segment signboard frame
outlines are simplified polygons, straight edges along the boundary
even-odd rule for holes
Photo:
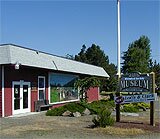
[[[142,74],[139,72],[134,72],[124,75],[121,76],[119,85],[120,87],[120,92],[150,92],[151,85],[149,84],[151,84],[151,80],[149,74]]]
[[[118,80],[117,94],[115,98],[116,101],[117,97],[119,99],[119,103],[116,103],[116,121],[119,122],[120,120],[120,104],[123,103],[124,100],[123,96],[120,95],[120,92],[123,92],[134,93],[132,92],[139,93],[137,96],[137,97],[141,97],[145,94],[144,93],[147,95],[153,94],[151,98],[153,99],[149,100],[148,98],[148,100],[150,103],[150,125],[155,126],[154,115],[154,108],[155,110],[154,102],[156,99],[155,86],[155,73],[153,72],[145,74],[142,74],[138,72],[134,72],[124,75],[122,75]],[[132,94],[131,96],[133,96]],[[131,101],[130,103],[132,103]]]

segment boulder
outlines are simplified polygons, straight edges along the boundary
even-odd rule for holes
[[[67,110],[68,111],[66,111],[61,115],[64,116],[71,116],[72,113],[71,112]]]
[[[76,117],[80,117],[81,115],[81,113],[77,112],[73,113],[73,116]]]
[[[91,113],[89,109],[88,111],[87,107],[83,112],[82,114],[85,115],[90,115]]]

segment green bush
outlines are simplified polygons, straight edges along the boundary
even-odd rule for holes
[[[143,107],[147,109],[151,108],[150,107],[150,103],[140,102],[142,103],[138,103],[136,104],[139,108]]]
[[[73,113],[74,112],[78,112],[82,113],[85,109],[86,108],[82,105],[80,104],[82,103],[69,103],[63,106],[66,110],[68,110]]]
[[[123,110],[122,108],[121,112],[129,112],[133,113],[134,112],[138,112],[139,111],[139,107],[138,106],[131,103],[132,104],[124,104],[123,106]]]
[[[61,116],[64,112],[68,110],[69,111],[73,113],[74,112],[78,112],[82,113],[85,109],[86,108],[79,103],[69,103],[65,105],[57,108],[51,109],[53,110],[49,110],[46,112],[46,116]]]
[[[91,103],[89,103],[85,106],[91,111],[92,114],[99,114],[100,113],[102,109],[106,108],[107,109],[113,109],[115,106],[114,101],[104,100],[98,100],[100,101],[95,101]]]
[[[124,107],[121,109],[121,112],[132,112],[130,113],[135,112],[139,112],[139,109],[143,109],[145,112],[145,110],[150,108],[150,104],[149,103],[141,102],[139,103],[133,103],[121,105]]]
[[[63,106],[57,108],[51,109],[53,110],[48,110],[46,114],[48,116],[61,116],[64,112],[68,110],[69,111],[73,113],[74,112],[78,112],[82,113],[87,107],[90,110],[91,114],[97,114],[101,113],[101,110],[105,108],[108,109],[113,109],[113,107],[115,107],[114,101],[111,101],[102,100],[98,101],[95,101],[91,103],[82,102],[78,103],[69,103]]]
[[[46,116],[61,116],[67,109],[62,106],[62,107],[55,108],[51,110],[49,110],[46,112]]]
[[[102,109],[101,112],[96,116],[98,117],[94,117],[92,121],[95,125],[97,127],[101,127],[105,128],[107,126],[112,126],[115,122],[114,118],[112,117],[111,116],[111,111],[110,111],[107,109]]]

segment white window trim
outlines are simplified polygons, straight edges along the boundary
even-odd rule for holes
[[[39,92],[40,90],[44,90],[44,101],[46,99],[46,95],[45,82],[45,76],[38,76],[38,100],[40,100],[39,97]],[[44,88],[39,88],[39,78],[43,78],[44,80]]]
[[[65,101],[55,102],[51,103],[50,100],[50,74],[54,72],[49,72],[48,75],[48,94],[49,104],[61,104],[71,102],[75,102],[80,101],[79,92],[80,92],[80,88],[78,86],[78,99],[73,100],[69,100]]]
[[[5,115],[4,104],[4,66],[2,66],[2,117],[6,116]]]
[[[62,104],[72,102],[76,102],[81,100],[79,98],[74,100],[63,101],[51,103],[48,104]]]
[[[48,96],[49,104],[53,104],[50,102],[50,73],[52,72],[48,72]]]

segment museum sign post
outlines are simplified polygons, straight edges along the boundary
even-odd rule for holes
[[[156,73],[152,72],[149,74],[142,74],[138,72],[132,72],[134,73],[125,74],[127,75],[122,75],[119,82],[119,86],[120,92],[125,92],[129,94],[125,95],[121,96],[117,96],[113,99],[115,99],[115,103],[120,105],[121,104],[127,103],[144,102],[150,102],[150,124],[154,126],[155,126],[154,115],[154,102],[157,98],[157,94],[155,92],[155,74]],[[116,110],[116,114],[119,114],[115,116],[118,117],[120,122],[120,114],[121,113],[117,112],[117,108]],[[133,94],[130,95],[130,93],[131,93]]]

